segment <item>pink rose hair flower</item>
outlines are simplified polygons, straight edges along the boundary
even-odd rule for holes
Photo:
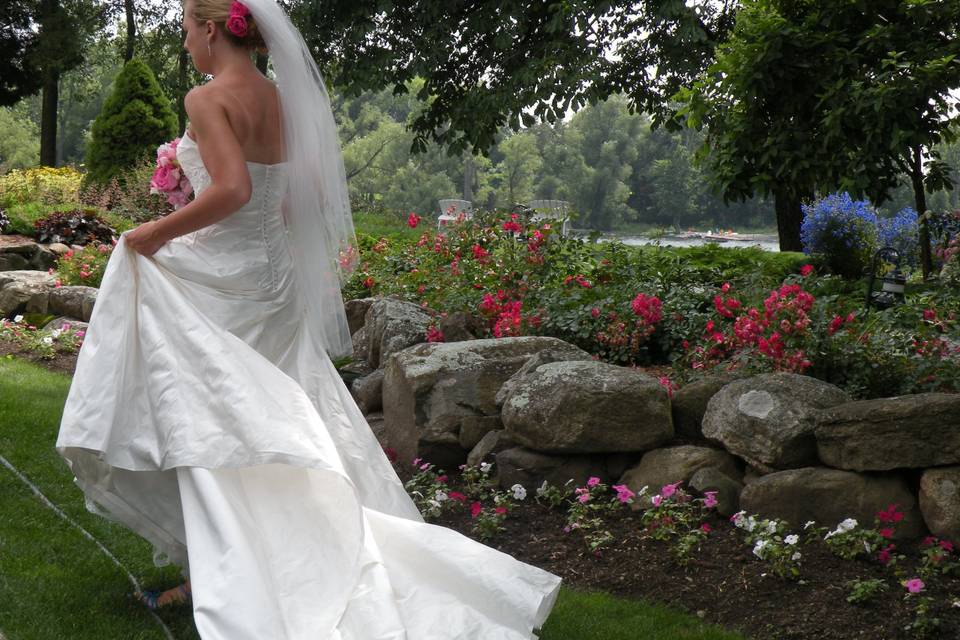
[[[243,38],[247,35],[249,27],[246,17],[251,15],[250,9],[240,2],[235,0],[231,5],[230,14],[226,22],[226,28],[234,35],[239,38]]]

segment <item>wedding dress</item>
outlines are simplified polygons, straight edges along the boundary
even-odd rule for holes
[[[561,578],[450,530],[424,521],[329,358],[308,332],[281,211],[288,166],[247,163],[254,191],[247,205],[222,221],[166,243],[147,259],[119,240],[108,263],[65,407],[56,447],[72,469],[90,511],[124,524],[153,544],[155,564],[177,563],[191,579],[195,622],[203,640],[520,640],[533,639],[556,601]],[[178,159],[198,194],[211,182],[193,140],[185,133],[178,148]]]

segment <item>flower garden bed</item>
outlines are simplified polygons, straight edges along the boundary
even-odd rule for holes
[[[960,572],[955,571],[956,551],[943,551],[938,541],[898,543],[896,553],[904,555],[885,565],[874,557],[848,560],[837,557],[822,539],[822,528],[816,534],[799,531],[795,548],[802,552],[797,580],[775,576],[771,563],[755,556],[745,529],[734,526],[728,519],[709,511],[702,520],[710,529],[691,549],[685,566],[672,555],[677,540],[655,540],[641,514],[624,505],[602,519],[600,526],[612,535],[608,545],[597,553],[590,550],[583,535],[574,529],[566,532],[568,503],[554,508],[528,497],[510,501],[499,532],[481,536],[474,528],[478,520],[471,515],[472,499],[450,501],[431,522],[449,527],[517,558],[561,576],[567,585],[672,605],[756,640],[823,640],[920,638],[954,638],[960,636]],[[859,581],[866,592],[873,579],[887,587],[857,605],[846,600],[853,592],[852,581]],[[461,473],[451,471],[447,480],[450,495],[465,491]],[[398,475],[407,484],[418,472],[412,465],[394,462]],[[911,594],[903,582],[926,575],[921,592]],[[935,548],[943,557],[939,563],[921,561],[924,549],[930,556]],[[918,606],[930,605],[919,619],[924,626],[906,629],[918,621]],[[946,567],[953,567],[949,576],[937,572]],[[613,490],[605,491],[616,502]]]

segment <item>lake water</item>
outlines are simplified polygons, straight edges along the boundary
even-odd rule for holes
[[[744,235],[740,237],[727,239],[723,241],[718,241],[697,237],[664,236],[659,238],[651,238],[646,236],[632,235],[619,235],[613,234],[606,237],[601,237],[600,242],[609,241],[616,238],[625,244],[636,246],[640,245],[659,244],[663,246],[686,247],[708,244],[716,244],[721,247],[727,247],[740,248],[754,246],[758,246],[764,250],[774,252],[779,252],[779,241],[777,235]],[[581,235],[578,230],[574,230],[575,235]]]

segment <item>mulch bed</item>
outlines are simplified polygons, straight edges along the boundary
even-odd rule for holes
[[[43,359],[36,354],[27,350],[23,349],[17,344],[11,341],[0,339],[0,356],[4,356],[11,355],[44,367],[52,371],[69,375],[73,375],[76,366],[77,354],[61,353],[57,353],[53,359]]]
[[[787,581],[767,573],[767,565],[753,556],[740,531],[724,518],[714,516],[707,521],[713,529],[687,566],[679,565],[670,553],[669,543],[643,538],[640,514],[625,508],[606,526],[617,542],[597,556],[588,550],[579,532],[563,533],[566,514],[535,502],[531,493],[511,511],[504,524],[506,530],[484,544],[562,577],[566,586],[587,590],[600,590],[620,596],[671,605],[755,640],[845,640],[852,639],[891,640],[911,638],[902,628],[913,619],[913,601],[904,600],[905,592],[892,570],[873,562],[843,560],[833,555],[823,544],[800,544],[799,549],[803,554],[800,582]],[[935,598],[935,614],[942,622],[937,638],[960,638],[960,607],[951,607],[951,602],[960,599],[960,577],[939,577],[928,582],[924,593]],[[73,374],[77,354],[58,354],[53,360],[43,360],[7,341],[0,341],[0,355],[12,354],[58,372]],[[890,588],[865,604],[847,604],[848,580],[884,579]],[[468,508],[447,511],[433,521],[477,540]],[[904,578],[916,577],[919,541],[898,544],[898,551],[909,556],[900,566]],[[394,464],[402,481],[409,481],[413,470],[410,464]],[[447,469],[452,487],[459,484],[459,471]],[[666,375],[667,370],[648,373]]]
[[[905,590],[890,569],[866,560],[848,561],[835,557],[823,543],[799,544],[803,557],[800,582],[791,582],[766,573],[767,565],[753,556],[740,531],[719,515],[707,520],[713,529],[687,566],[679,565],[670,553],[670,543],[643,538],[639,513],[624,508],[619,518],[606,524],[617,542],[597,557],[587,548],[579,532],[563,533],[566,514],[535,502],[531,493],[508,514],[503,531],[485,544],[562,577],[566,586],[584,590],[600,590],[620,596],[671,605],[756,640],[844,640],[857,638],[886,639],[911,638],[902,628],[913,619],[914,601],[904,601]],[[960,609],[949,605],[960,597],[960,577],[940,577],[929,582],[923,593],[935,598],[935,614],[942,622],[937,638],[960,638]],[[864,605],[846,603],[848,580],[885,579],[890,588]],[[468,508],[447,511],[433,521],[475,539]],[[898,543],[898,551],[908,556],[902,567],[905,578],[916,577],[918,540],[912,543]],[[411,477],[411,465],[394,465],[404,483]],[[459,485],[458,472],[448,473],[453,486]]]

